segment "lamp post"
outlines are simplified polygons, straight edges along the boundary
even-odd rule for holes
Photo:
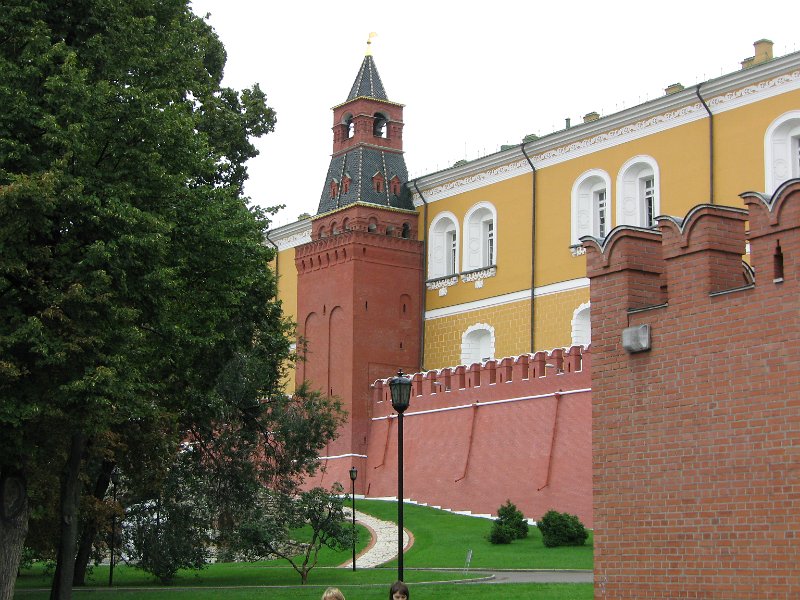
[[[352,568],[355,573],[356,570],[356,544],[355,521],[355,483],[358,472],[354,465],[349,471],[350,477],[352,484],[352,547],[353,557]]]
[[[117,468],[115,466],[111,474],[112,489],[113,489],[112,495],[114,504],[112,516],[110,546],[109,587],[113,587],[113,575],[115,559],[114,553],[115,551],[116,523],[117,486],[119,479]]]
[[[404,531],[403,518],[403,414],[410,404],[411,379],[403,374],[402,369],[399,369],[397,375],[389,380],[393,408],[398,414],[398,539],[398,581],[403,581],[403,554],[404,542],[403,535]]]

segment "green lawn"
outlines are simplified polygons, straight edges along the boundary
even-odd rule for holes
[[[416,598],[434,597],[438,600],[478,598],[486,599],[533,598],[540,600],[580,600],[592,598],[592,586],[588,584],[533,584],[461,585],[426,583],[462,579],[467,551],[473,550],[469,576],[479,576],[480,569],[592,569],[592,536],[585,547],[548,549],[543,546],[538,530],[532,526],[528,538],[506,545],[492,545],[485,539],[492,523],[485,519],[457,515],[427,507],[407,504],[404,509],[404,524],[414,535],[415,543],[405,556],[405,577]],[[118,565],[114,571],[114,590],[107,589],[108,565],[94,567],[86,588],[75,588],[75,598],[91,595],[91,600],[102,600],[123,597],[127,600],[202,600],[209,599],[238,600],[263,599],[266,595],[271,600],[319,599],[326,586],[339,586],[348,598],[359,600],[383,599],[396,576],[396,561],[388,564],[386,568],[356,570],[334,568],[350,559],[351,551],[334,552],[323,548],[317,567],[310,572],[308,586],[299,588],[300,576],[283,560],[251,563],[214,563],[200,571],[181,571],[171,587],[162,587],[149,575],[127,565]],[[15,598],[22,600],[46,600],[51,579],[40,564],[23,572],[17,580]],[[360,499],[356,508],[381,519],[396,522],[396,502]],[[368,543],[368,533],[359,525],[359,551]],[[414,569],[431,567],[455,568],[455,571],[423,571]],[[265,588],[261,586],[290,586]]]
[[[468,550],[472,550],[471,566],[475,568],[516,569],[582,569],[591,570],[593,566],[593,536],[591,532],[585,546],[577,547],[545,548],[537,527],[531,527],[527,538],[505,545],[493,545],[486,539],[491,527],[491,521],[480,518],[457,515],[429,507],[406,504],[404,508],[404,527],[413,533],[415,540],[414,546],[405,554],[404,567],[464,567]],[[357,509],[387,521],[397,521],[397,508],[395,502],[375,500],[362,500],[357,502]]]
[[[439,600],[468,600],[472,599],[491,600],[525,599],[548,600],[591,600],[593,596],[592,584],[518,584],[480,585],[409,584],[413,600],[432,598]],[[308,586],[304,588],[246,588],[206,590],[202,589],[184,590],[174,588],[146,590],[120,590],[108,591],[96,589],[76,590],[72,597],[77,599],[98,600],[219,600],[319,600],[325,586]],[[383,585],[367,586],[339,586],[348,600],[386,600],[390,582]],[[49,592],[39,591],[18,591],[14,599],[23,600],[46,600],[49,596]]]

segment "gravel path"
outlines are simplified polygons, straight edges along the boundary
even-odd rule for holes
[[[398,543],[398,529],[395,523],[381,520],[356,510],[356,521],[370,530],[372,540],[366,549],[356,557],[356,568],[370,568],[378,566],[397,557]],[[404,531],[404,551],[408,550],[413,544],[413,539],[405,529]],[[352,568],[352,559],[340,566],[342,567]],[[351,511],[346,511],[348,515],[352,515]]]

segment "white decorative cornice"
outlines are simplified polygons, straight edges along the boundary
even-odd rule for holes
[[[614,114],[555,133],[525,144],[526,152],[537,169],[553,165],[708,117],[707,112],[697,96],[697,85],[677,93],[662,97]],[[717,114],[800,88],[800,52],[706,82],[700,85],[700,92],[713,114]],[[415,183],[429,203],[532,172],[520,145],[510,149],[417,179]],[[419,193],[414,192],[413,199],[415,206],[423,205]]]
[[[277,247],[279,251],[281,251],[302,245],[311,241],[311,219],[304,219],[273,230],[268,231],[268,239],[272,241]]]
[[[800,69],[790,73],[784,74],[778,77],[741,88],[713,98],[707,102],[713,113],[719,113],[740,107],[754,101],[750,96],[756,96],[758,100],[780,94],[800,88]]]

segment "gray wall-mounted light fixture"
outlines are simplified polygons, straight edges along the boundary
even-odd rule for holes
[[[625,328],[622,333],[622,344],[624,349],[629,353],[635,353],[651,350],[650,326],[646,324]]]

